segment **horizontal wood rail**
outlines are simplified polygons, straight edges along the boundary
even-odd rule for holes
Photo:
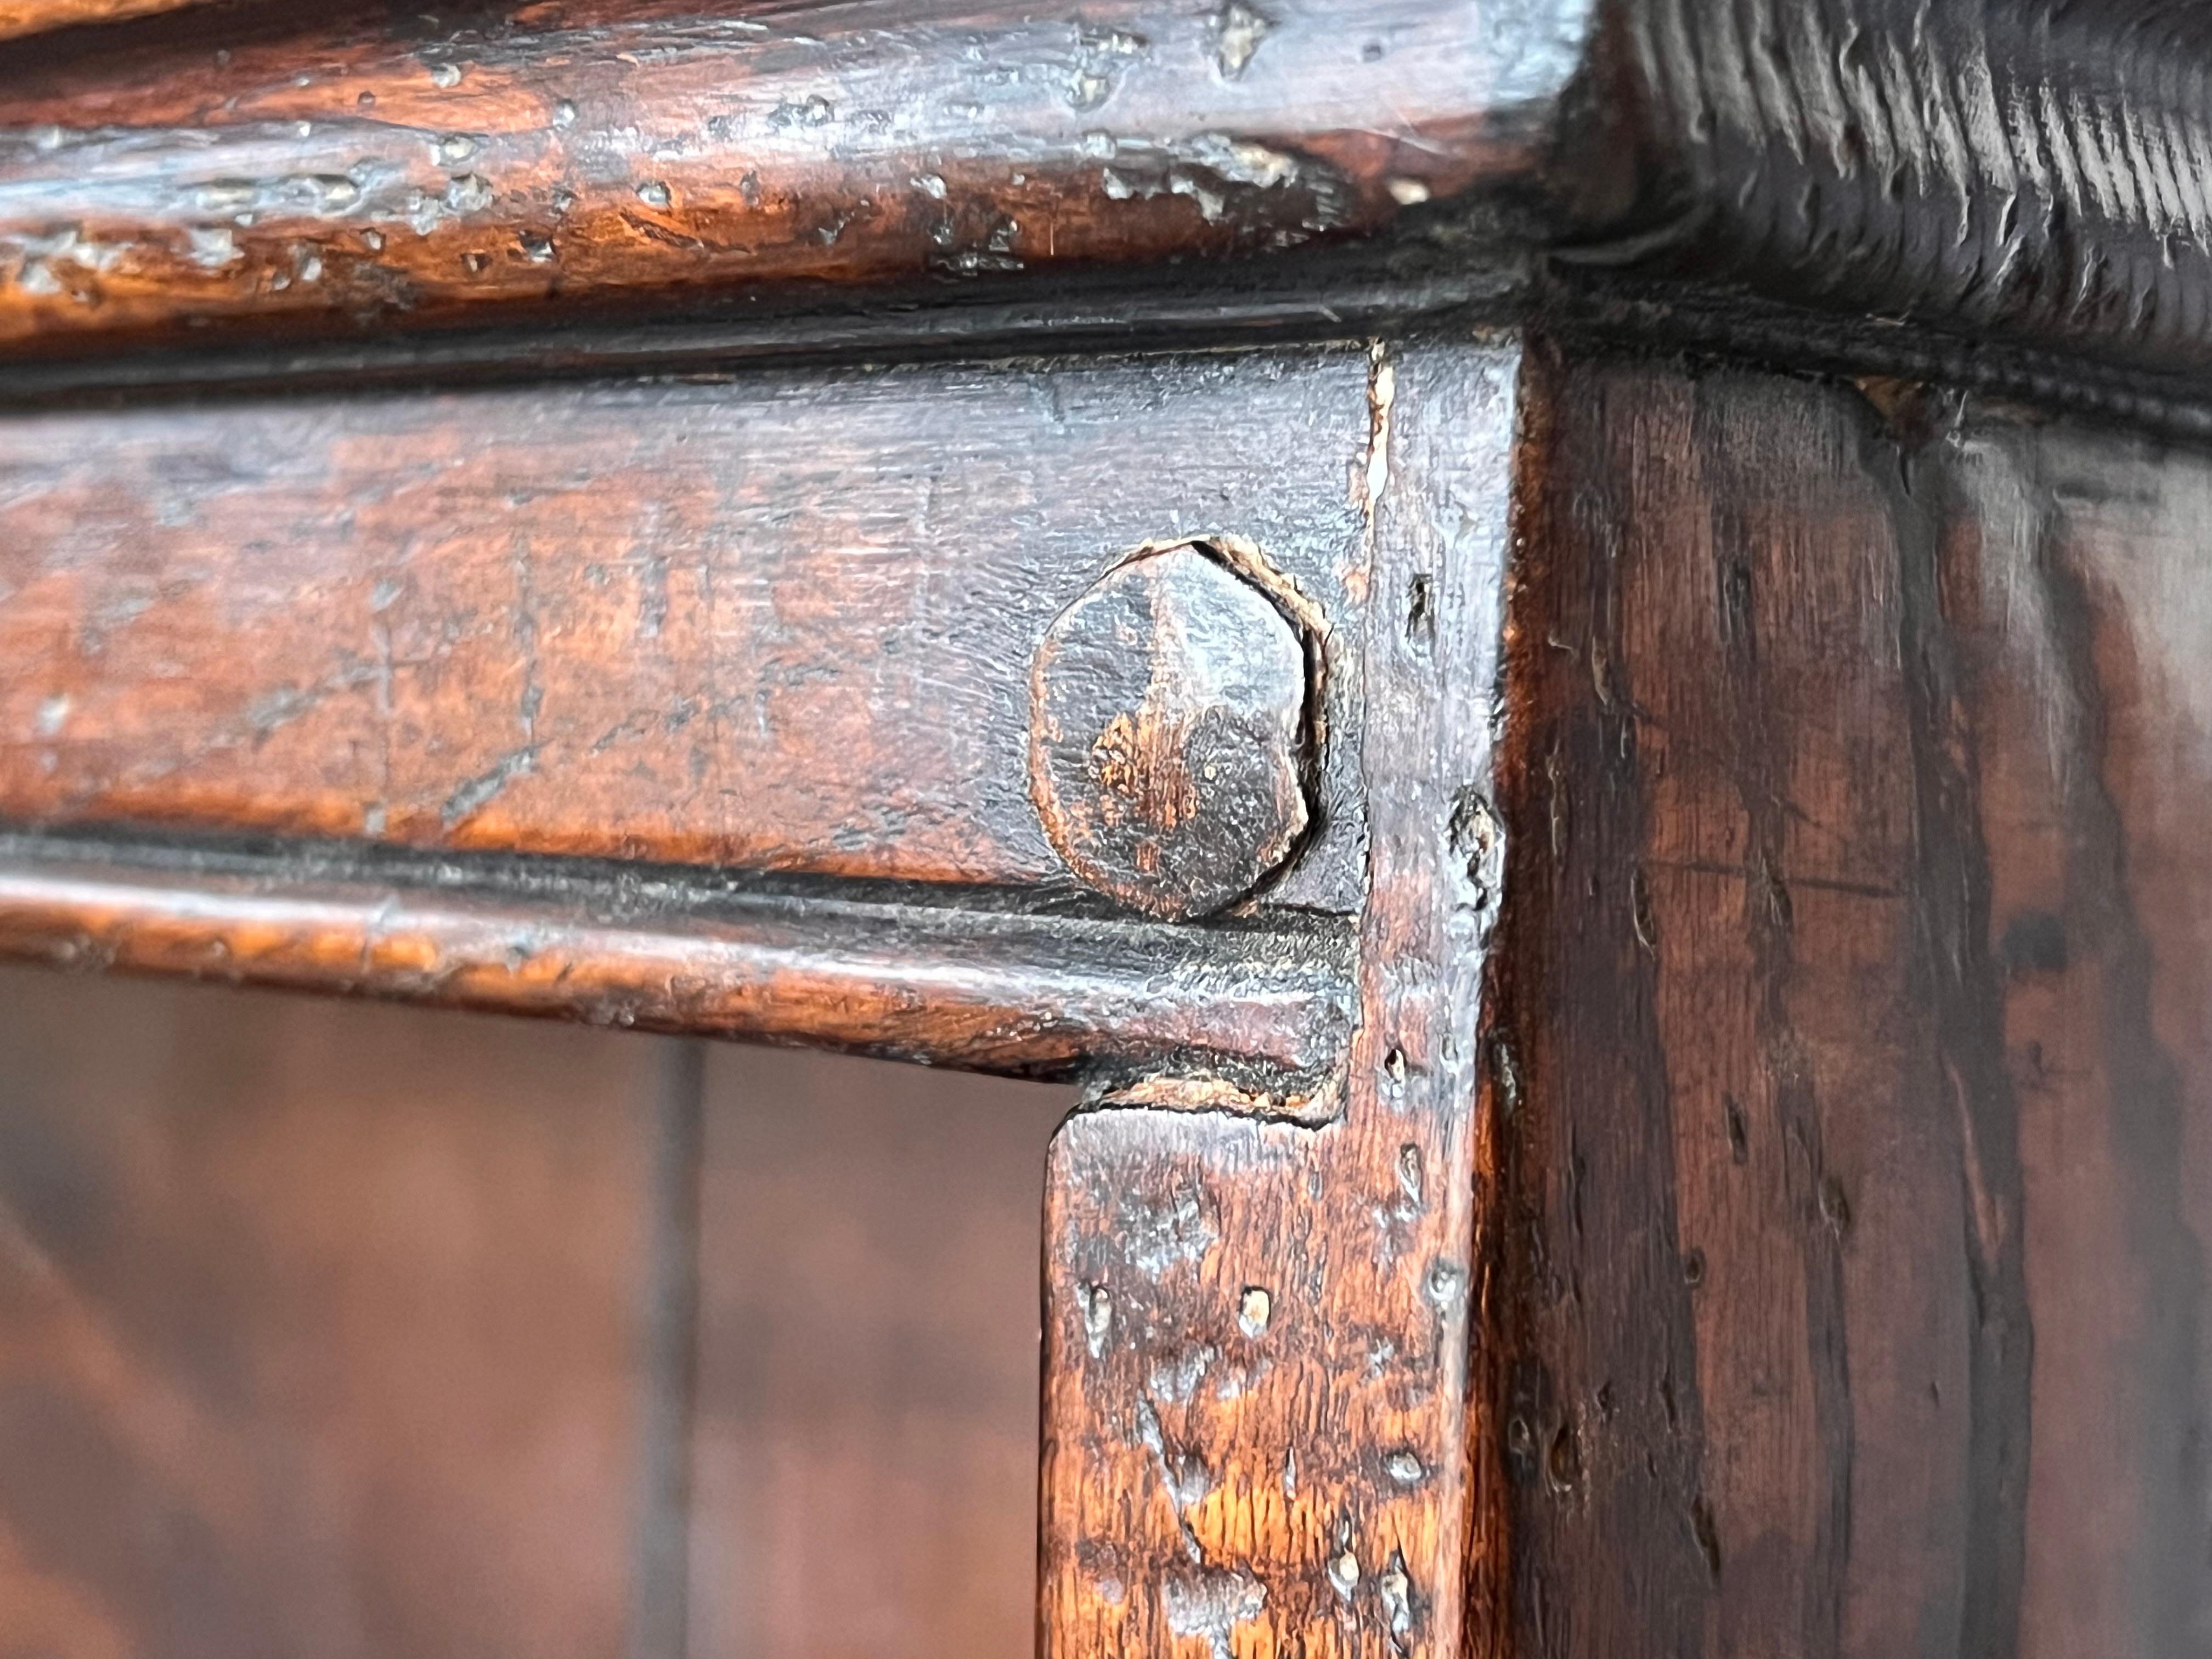
[[[1524,29],[1479,8],[1402,1],[1210,9],[1125,0],[1060,14],[878,0],[717,13],[595,1],[528,6],[510,19],[427,27],[411,4],[319,16],[288,8],[150,21],[125,40],[18,43],[0,61],[0,349],[46,351],[106,340],[184,340],[212,325],[297,334],[736,301],[812,288],[939,283],[1288,247],[1377,230],[1418,205],[1531,170],[1547,106],[1575,64],[1540,4]]]
[[[2112,0],[2056,9],[2028,0],[1932,8],[1907,0],[1546,0],[1506,8],[1417,0],[1188,7],[1139,0],[1053,12],[866,0],[710,13],[652,0],[577,0],[426,23],[416,7],[208,9],[0,43],[0,363],[198,346],[197,373],[234,374],[228,343],[259,342],[259,373],[313,370],[313,350],[393,333],[470,335],[464,358],[513,356],[503,325],[561,322],[526,351],[617,360],[623,327],[681,320],[801,348],[941,337],[946,303],[981,302],[1002,335],[1056,309],[1109,324],[1129,307],[1083,295],[1130,282],[1170,296],[1153,319],[1185,329],[1481,302],[1523,312],[1568,265],[1581,283],[1690,275],[1705,287],[2067,352],[2173,380],[2212,363],[2212,131],[2195,95],[2212,58],[2203,9]],[[807,311],[847,314],[824,331],[790,327]]]
[[[1077,889],[1031,799],[1031,667],[1053,619],[1139,546],[1179,534],[1233,535],[1312,623],[1315,819],[1267,902],[1346,913],[1358,902],[1358,678],[1344,658],[1364,520],[1346,489],[1369,445],[1370,364],[1363,352],[1321,350],[1242,358],[755,376],[738,385],[562,387],[0,416],[0,657],[15,665],[0,685],[0,815],[23,824],[124,823],[951,883]]]
[[[1344,921],[1211,930],[1020,906],[1002,895],[746,884],[679,871],[643,871],[568,860],[420,860],[332,847],[248,850],[0,832],[0,955],[62,965],[387,998],[643,1029],[793,1042],[972,1069],[1044,1077],[1147,1071],[1146,1101],[1298,1119],[1334,1110],[1331,1071],[1342,1059],[1352,1024],[1352,928]]]

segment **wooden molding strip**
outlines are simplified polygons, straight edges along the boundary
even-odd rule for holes
[[[365,856],[361,850],[215,851],[0,833],[0,955],[68,966],[380,997],[656,1030],[792,1042],[979,1070],[1040,1077],[1138,1067],[1215,1085],[1206,1107],[1296,1116],[1310,1111],[1348,1042],[1352,1018],[1351,923],[1308,921],[1268,928],[1207,928],[991,906],[975,895],[876,897],[850,887],[750,888],[687,872],[656,872],[561,860],[426,860]]]
[[[1163,288],[1189,288],[1195,261],[1380,242],[1382,265],[1322,269],[1321,284],[1523,262],[1529,251],[1864,317],[1902,319],[2166,372],[2212,363],[2212,25],[2203,8],[2142,0],[2056,8],[2031,0],[1930,8],[1917,0],[1544,0],[1511,8],[1419,0],[1176,7],[1146,0],[1046,13],[866,0],[704,16],[652,0],[562,0],[481,27],[427,28],[412,8],[307,17],[283,7],[143,21],[0,46],[0,360],[238,340],[334,345],[396,331],[471,330],[535,320],[606,326],[675,316],[740,327],[895,299],[917,338],[949,303],[1024,289],[1084,307],[1066,278],[1158,268]],[[1304,256],[1245,274],[1246,295],[1316,281]],[[1416,283],[1395,290],[1412,307],[1455,292]]]
[[[1126,0],[1055,11],[869,0],[702,15],[664,5],[554,0],[485,26],[428,30],[414,5],[304,19],[278,12],[150,22],[117,39],[20,43],[0,64],[0,349],[55,350],[95,340],[173,341],[228,325],[294,336],[562,315],[631,301],[658,307],[901,283],[931,285],[1203,255],[1272,252],[1377,230],[1419,204],[1529,173],[1573,54],[1558,5],[1504,9],[1402,0],[1292,6]]]

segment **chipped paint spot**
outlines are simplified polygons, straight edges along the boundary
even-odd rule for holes
[[[1198,1264],[1220,1239],[1218,1231],[1209,1215],[1200,1191],[1192,1188],[1179,1188],[1162,1201],[1150,1201],[1133,1194],[1124,1198],[1117,1220],[1124,1258],[1146,1278],[1158,1280],[1172,1267]]]
[[[1238,0],[1231,0],[1210,20],[1216,41],[1216,64],[1224,79],[1238,80],[1275,24],[1271,20]]]
[[[1403,1638],[1410,1630],[1412,1622],[1411,1585],[1402,1551],[1394,1549],[1390,1560],[1377,1582],[1377,1588],[1389,1623],[1389,1629],[1393,1639]]]
[[[1162,1612],[1170,1630],[1178,1637],[1202,1638],[1207,1642],[1214,1659],[1228,1659],[1231,1652],[1231,1638],[1237,1626],[1255,1621],[1266,1607],[1266,1587],[1247,1574],[1232,1571],[1210,1571],[1174,1576],[1163,1582],[1160,1592]]]
[[[1272,1297],[1265,1288],[1254,1286],[1244,1289],[1239,1299],[1238,1328],[1248,1339],[1256,1340],[1267,1331],[1272,1314]]]
[[[1095,1359],[1103,1352],[1113,1320],[1114,1304],[1110,1292],[1103,1285],[1082,1285],[1079,1290],[1087,1352]]]
[[[1176,1404],[1188,1400],[1220,1352],[1208,1344],[1189,1349],[1173,1358],[1159,1361],[1151,1370],[1148,1380],[1152,1394]]]

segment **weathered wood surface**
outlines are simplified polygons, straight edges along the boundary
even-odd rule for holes
[[[796,309],[919,303],[902,327],[927,334],[934,304],[1118,270],[1168,292],[1222,256],[1291,254],[1173,320],[1274,315],[1265,295],[1314,247],[1378,242],[1404,305],[1542,301],[1542,258],[1870,314],[2163,371],[2212,364],[2212,34],[2201,8],[2172,0],[2002,1],[1931,7],[1921,0],[1545,0],[1505,8],[1411,0],[1170,7],[1148,0],[1047,13],[863,0],[708,16],[652,0],[569,0],[503,16],[275,7],[201,12],[0,45],[0,358],[233,338],[326,339],[509,321],[717,317],[740,334]],[[518,341],[486,329],[468,350],[511,357]],[[1334,313],[1320,289],[1293,309],[1310,324]]]
[[[1504,813],[1510,827],[1492,1048],[1505,1155],[1494,1206],[1498,1438],[1514,1479],[1514,1652],[1526,1659],[1665,1654],[2165,1656],[2201,1650],[2212,1631],[2212,1356],[2204,1310],[2212,1165],[2212,911],[2201,834],[2212,790],[2202,693],[2212,639],[2198,578],[2212,479],[2205,456],[1915,392],[1630,362],[1551,362],[1529,386],[1525,577],[1515,599]]]
[[[1291,1116],[1328,1115],[1352,1021],[1349,932],[1342,924],[1194,930],[1117,918],[820,888],[762,889],[675,872],[483,862],[437,863],[175,849],[0,835],[0,954],[84,971],[112,969],[397,999],[653,1030],[793,1042],[982,1070],[1036,1075],[1146,1070],[1211,1080],[1225,1090],[1207,1103]]]
[[[234,321],[280,331],[430,325],[602,306],[756,297],[793,284],[915,283],[1279,248],[1376,228],[1421,203],[1531,169],[1544,110],[1573,64],[1552,5],[1506,13],[1402,0],[1197,7],[1129,0],[1061,11],[942,8],[881,0],[706,15],[667,5],[584,2],[427,21],[412,7],[264,9],[215,21],[192,14],[100,36],[0,46],[0,348],[46,349],[105,337],[152,341]]]
[[[1327,350],[1241,357],[764,374],[731,385],[560,387],[14,415],[0,423],[0,817],[19,824],[116,823],[614,857],[933,882],[1074,888],[1030,799],[1030,666],[1053,617],[1135,547],[1165,536],[1229,532],[1252,543],[1321,621],[1316,730],[1357,732],[1357,676],[1326,672],[1357,626],[1362,524],[1349,494],[1366,442],[1368,379],[1359,353]],[[1341,912],[1357,902],[1360,815],[1352,745],[1337,742],[1315,757],[1316,831],[1268,897]]]
[[[1516,355],[1510,349],[1439,346],[1378,356],[1373,372],[1374,450],[1359,477],[1372,537],[1370,622],[1359,657],[1370,720],[1363,748],[1372,864],[1361,939],[1360,1015],[1338,1122],[1316,1129],[1113,1108],[1078,1114],[1056,1138],[1048,1179],[1041,1626],[1047,1659],[1100,1655],[1448,1656],[1461,1652],[1469,1561],[1498,1566],[1487,1425],[1468,1404],[1476,1220],[1476,991],[1496,890],[1494,824],[1483,799],[1508,526]]]
[[[656,1411],[657,1166],[668,1159],[649,1103],[665,1046],[630,1037],[188,988],[64,979],[0,972],[0,1651],[94,1659],[264,1654],[590,1659],[799,1659],[890,1650],[912,1659],[1019,1654],[1032,1621],[1038,1171],[1063,1091],[732,1046],[707,1055],[701,1195],[686,1234],[701,1282],[691,1426]],[[640,1622],[655,1588],[645,1541],[665,1526],[693,1558],[688,1619]],[[689,1504],[659,1515],[641,1471],[672,1451],[691,1474]]]
[[[0,0],[0,40],[58,29],[117,21],[199,3],[204,0]]]

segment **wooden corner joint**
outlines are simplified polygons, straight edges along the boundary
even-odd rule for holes
[[[1455,1658],[1470,1650],[1469,1572],[1492,1547],[1491,1478],[1474,1387],[1480,983],[1500,887],[1504,837],[1488,793],[1511,436],[1513,353],[1457,348],[1405,356],[1389,421],[1379,425],[1373,526],[1356,636],[1334,666],[1357,678],[1367,873],[1352,979],[1354,1028],[1322,1111],[1253,1110],[1229,1081],[1156,1074],[1108,1091],[1062,1126],[1048,1164],[1040,1627],[1044,1659]],[[1064,631],[1121,645],[1124,697],[1166,699],[1156,683],[1194,636],[1244,637],[1217,611],[1247,604],[1199,549],[1167,549],[1122,565],[1110,603],[1071,607]],[[1093,712],[1087,727],[1039,722],[1048,765],[1111,723]],[[1297,694],[1285,650],[1269,695],[1286,710]],[[1237,774],[1253,799],[1269,799],[1261,766]],[[1099,772],[1069,761],[1060,776],[1097,788]],[[1258,653],[1237,644],[1236,666],[1249,676]],[[1254,835],[1236,869],[1257,871]]]

